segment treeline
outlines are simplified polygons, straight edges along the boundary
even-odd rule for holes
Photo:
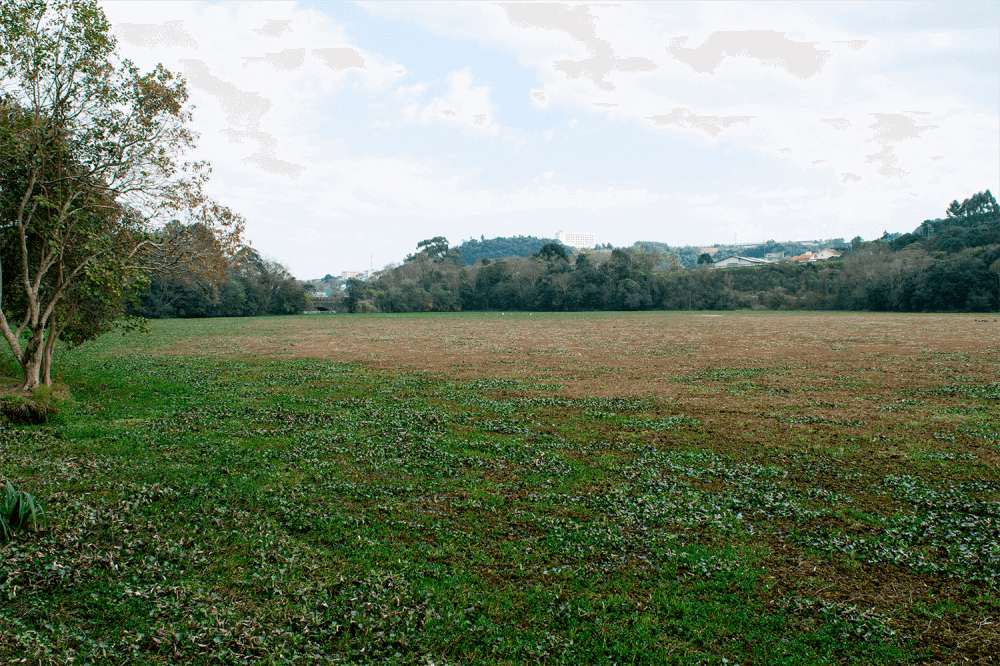
[[[842,259],[804,264],[785,262],[763,266],[720,270],[694,266],[693,248],[672,248],[662,243],[639,242],[628,248],[575,252],[555,241],[525,236],[465,242],[452,248],[443,236],[422,241],[401,265],[390,266],[366,280],[351,279],[338,309],[354,312],[392,312],[490,310],[558,311],[673,309],[714,310],[749,309],[810,309],[898,311],[990,311],[1000,309],[1000,210],[989,190],[948,207],[945,218],[926,221],[911,232],[864,243],[859,237],[842,247]],[[312,307],[303,286],[280,264],[263,259],[256,251],[246,247],[223,274],[153,273],[132,312],[149,318],[275,315],[299,313]],[[771,241],[742,251],[747,256],[801,249]],[[504,258],[477,256],[477,253],[496,253]]]
[[[971,197],[960,203],[956,200],[951,203],[946,211],[946,218],[925,221],[911,233],[899,237],[892,241],[892,248],[901,249],[920,242],[928,251],[959,252],[970,247],[981,247],[1000,243],[1000,215],[997,203],[990,191],[986,190]]]
[[[148,284],[132,307],[133,313],[147,318],[237,317],[267,315],[299,314],[311,307],[303,284],[294,278],[282,264],[264,259],[256,250],[246,247],[238,252],[226,271],[222,275],[170,272],[152,272]]]
[[[568,255],[559,244],[546,244],[531,256],[480,260],[468,267],[441,237],[423,243],[402,265],[389,267],[366,281],[350,280],[344,306],[354,312],[390,312],[488,310],[523,310],[546,311],[677,309],[822,309],[900,311],[988,311],[1000,309],[1000,211],[988,190],[961,204],[953,203],[945,220],[936,220],[921,238],[925,225],[897,239],[865,242],[856,237],[842,259],[804,264],[786,262],[757,267],[716,270],[705,267],[684,269],[675,255],[671,262],[662,251],[645,251],[641,244],[630,248]]]

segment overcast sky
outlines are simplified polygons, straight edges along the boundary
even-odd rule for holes
[[[882,231],[910,231],[925,219],[943,216],[947,203],[985,189],[1000,190],[1000,5],[996,2],[653,3],[181,2],[105,1],[122,53],[147,70],[159,62],[188,79],[200,141],[197,156],[213,162],[212,195],[246,216],[252,245],[305,279],[401,261],[421,240],[441,234],[456,245],[469,238],[523,235],[553,237],[558,230],[594,233],[598,242],[624,245],[646,239],[677,245],[882,235]]]

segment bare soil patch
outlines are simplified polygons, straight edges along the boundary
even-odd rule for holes
[[[558,378],[573,393],[600,395],[645,393],[659,385],[657,379],[722,366],[802,366],[824,376],[829,369],[884,375],[897,385],[920,384],[924,375],[911,364],[915,358],[936,357],[935,368],[955,367],[956,355],[976,367],[963,366],[963,371],[997,371],[985,361],[1000,357],[1000,318],[971,314],[796,313],[740,312],[713,315],[679,312],[607,313],[490,313],[415,315],[324,315],[274,320],[232,340],[237,349],[256,354],[330,359],[378,367],[419,370],[461,377],[481,376]],[[187,352],[182,345],[171,351]]]
[[[935,407],[960,409],[966,401],[962,388],[1000,381],[1000,316],[975,314],[906,314],[818,312],[738,312],[713,315],[683,312],[515,313],[455,313],[370,315],[325,315],[257,320],[227,341],[227,352],[298,358],[322,358],[393,371],[423,371],[454,379],[492,377],[561,384],[563,398],[652,395],[700,419],[721,448],[745,449],[748,444],[774,445],[774,429],[784,430],[788,442],[807,439],[817,448],[842,448],[858,422],[887,431],[903,424],[929,446],[937,446],[933,435],[961,418],[941,414],[932,422],[913,413],[933,394]],[[887,464],[907,457],[906,449],[890,438],[862,455],[882,457]],[[163,349],[165,353],[204,353],[205,348],[184,343]],[[979,451],[992,464],[999,462],[996,451]],[[785,413],[798,408],[804,413],[800,420]]]
[[[560,396],[572,398],[648,395],[683,404],[686,412],[704,419],[710,430],[715,422],[725,422],[720,434],[746,443],[759,433],[769,436],[773,426],[754,427],[770,413],[809,401],[809,414],[824,421],[786,425],[790,437],[817,434],[834,446],[844,423],[861,420],[891,423],[907,421],[908,404],[881,405],[883,398],[904,399],[940,389],[960,376],[963,384],[1000,381],[1000,317],[971,314],[932,314],[735,312],[709,316],[702,313],[672,312],[614,313],[490,313],[362,315],[326,315],[268,320],[229,340],[228,351],[298,358],[323,358],[387,370],[428,372],[456,379],[495,377],[561,384]],[[938,396],[941,406],[963,404],[962,394]],[[164,349],[166,353],[204,352],[182,344]],[[881,448],[885,456],[904,455],[890,446]]]

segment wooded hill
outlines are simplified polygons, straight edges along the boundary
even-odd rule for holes
[[[523,257],[538,253],[542,247],[548,244],[559,242],[554,239],[542,239],[531,236],[499,237],[492,239],[486,239],[481,236],[480,240],[471,239],[463,242],[456,249],[461,252],[461,256],[468,265],[473,265],[478,260],[485,258],[492,259],[512,257]]]
[[[1000,308],[1000,209],[989,190],[949,206],[944,219],[928,221],[900,238],[864,242],[855,237],[842,259],[804,264],[784,262],[757,267],[716,270],[705,267],[683,270],[678,259],[640,245],[608,252],[568,255],[560,244],[543,245],[533,256],[478,260],[470,267],[440,237],[400,265],[381,271],[367,281],[350,280],[344,304],[351,311],[409,312],[414,311],[504,310],[566,311],[570,310],[711,309],[826,309],[904,311],[994,311]]]

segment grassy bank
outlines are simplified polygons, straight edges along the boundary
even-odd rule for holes
[[[407,372],[322,360],[246,353],[237,340],[264,328],[279,335],[289,319],[156,321],[154,337],[110,336],[60,357],[60,370],[78,406],[40,427],[0,426],[0,475],[45,503],[49,524],[0,546],[0,661],[66,664],[344,663],[781,664],[988,662],[997,654],[1000,501],[998,386],[960,369],[971,360],[960,354],[920,389],[889,389],[848,366],[830,374],[797,366],[730,363],[663,378],[670,390],[708,399],[697,403],[656,394],[566,397],[557,378],[505,378]],[[911,363],[940,362],[930,352]]]

